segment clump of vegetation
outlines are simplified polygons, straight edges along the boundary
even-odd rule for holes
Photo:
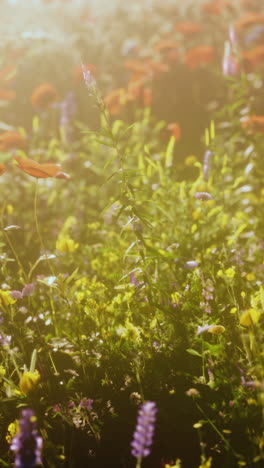
[[[263,419],[264,410],[263,323],[264,296],[263,231],[263,153],[264,113],[261,100],[263,73],[263,34],[264,12],[258,2],[190,2],[188,7],[168,0],[149,9],[147,2],[137,2],[98,16],[80,3],[42,1],[34,7],[40,17],[30,33],[7,39],[1,48],[0,89],[0,175],[1,193],[0,374],[1,386],[0,427],[2,446],[0,465],[63,467],[175,467],[262,467],[264,458]],[[53,17],[52,35],[47,37],[39,25]],[[6,17],[22,6],[6,4]],[[62,7],[66,19],[63,26],[59,26]],[[69,47],[59,43],[64,36]],[[145,17],[143,28],[138,16]],[[107,23],[118,26],[110,30]]]

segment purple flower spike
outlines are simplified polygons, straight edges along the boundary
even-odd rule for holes
[[[39,434],[37,430],[37,424],[35,415],[32,409],[28,408],[23,410],[19,423],[19,431],[17,435],[13,438],[11,446],[11,450],[15,452],[15,468],[35,468],[37,465],[42,464],[41,454],[43,442],[42,438]]]
[[[140,459],[149,455],[151,451],[150,448],[152,444],[155,426],[156,414],[157,410],[155,402],[148,401],[141,406],[138,413],[137,425],[134,434],[134,438],[131,444],[132,448],[131,454],[138,459]]]

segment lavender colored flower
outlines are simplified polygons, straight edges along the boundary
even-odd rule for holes
[[[75,98],[73,92],[69,92],[66,97],[61,103],[60,106],[61,110],[61,114],[60,123],[62,127],[70,123],[70,122],[76,113],[77,109]]]
[[[10,297],[11,295],[12,299],[18,300],[23,298],[23,295],[21,291],[17,290],[14,290],[10,292]]]
[[[230,25],[229,28],[229,40],[231,44],[231,45],[234,49],[236,47],[238,42],[237,37],[236,31],[234,25]]]
[[[33,293],[35,289],[35,285],[32,283],[28,283],[30,284],[26,284],[22,291],[23,298],[25,296],[31,296]]]
[[[148,456],[151,452],[150,448],[152,444],[155,426],[156,414],[157,410],[155,402],[148,401],[142,405],[139,410],[136,428],[134,434],[134,438],[131,444],[132,448],[131,454],[139,460],[140,460],[144,457]]]
[[[91,75],[91,71],[85,68],[85,65],[82,64],[82,69],[84,81],[86,86],[89,91],[92,91],[94,87],[95,89],[96,83],[96,82],[92,74]]]
[[[199,265],[200,264],[196,261],[187,261],[184,266],[186,268],[184,269],[192,270],[198,267]]]
[[[232,47],[229,41],[226,41],[225,46],[224,54],[222,64],[222,70],[224,75],[227,76],[234,76],[237,74],[238,70],[238,63],[232,51]]]
[[[12,337],[10,336],[12,335],[8,335],[4,336],[1,332],[0,334],[0,345],[2,345],[4,347],[8,347],[10,345]]]
[[[212,200],[213,198],[211,194],[207,192],[198,192],[195,194],[195,198],[199,200],[205,201]]]
[[[89,398],[90,399],[84,398],[80,401],[79,406],[79,407],[89,409],[87,410],[92,410],[92,405],[94,400]]]
[[[37,426],[36,417],[33,410],[29,408],[22,410],[21,417],[19,423],[19,431],[17,435],[13,438],[11,446],[11,450],[15,452],[15,468],[35,468],[37,465],[42,464],[41,450],[42,452],[43,441],[37,430]]]
[[[222,64],[222,69],[224,76],[234,76],[237,74],[238,70],[238,64],[234,56],[232,55],[228,55],[230,56],[225,57]]]

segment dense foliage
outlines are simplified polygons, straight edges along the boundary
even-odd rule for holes
[[[87,9],[85,1],[37,1],[30,8],[3,0],[3,38],[0,48],[0,185],[1,189],[0,232],[1,279],[0,290],[0,398],[1,466],[29,466],[19,460],[26,439],[37,452],[29,464],[34,467],[43,457],[43,467],[141,467],[187,468],[234,467],[260,468],[264,462],[264,361],[263,324],[264,295],[263,154],[264,113],[263,102],[264,11],[259,0],[220,0],[212,2],[132,2],[106,12]],[[147,420],[145,457],[139,434]],[[15,13],[24,18],[23,29],[13,18]]]

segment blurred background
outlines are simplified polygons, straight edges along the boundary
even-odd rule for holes
[[[59,111],[38,108],[32,104],[31,97],[34,90],[43,83],[50,83],[56,91],[57,101],[66,107],[65,100],[72,93],[70,98],[75,107],[75,118],[97,130],[99,124],[97,115],[90,101],[83,79],[81,63],[91,72],[104,96],[113,118],[121,118],[129,122],[135,121],[136,106],[150,106],[157,119],[169,122],[177,122],[182,130],[178,148],[181,159],[192,153],[201,155],[203,151],[202,137],[214,111],[223,103],[227,95],[227,80],[223,78],[222,65],[225,44],[229,39],[230,29],[238,25],[233,40],[241,63],[250,72],[263,65],[263,51],[258,51],[257,58],[250,56],[250,51],[263,45],[264,32],[261,1],[239,0],[235,1],[221,0],[214,1],[136,0],[132,2],[116,0],[1,0],[0,67],[0,119],[8,125],[23,126],[29,131],[32,125],[32,118],[37,113],[53,121],[54,128],[59,125]],[[255,91],[256,97],[253,107],[256,113],[263,112],[263,95],[260,82]]]

